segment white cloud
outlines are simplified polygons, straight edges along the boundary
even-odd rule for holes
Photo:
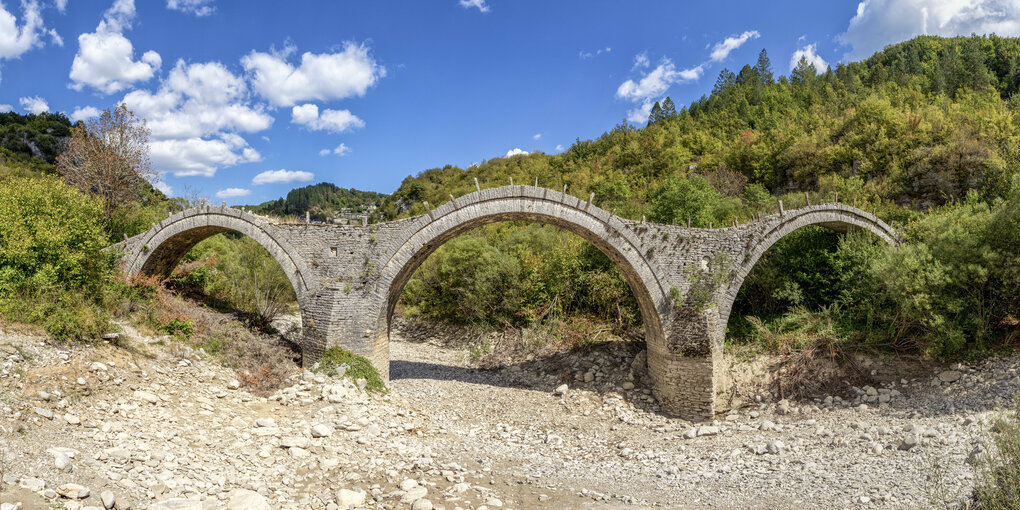
[[[542,133],[536,133],[536,134],[531,137],[535,140],[539,140],[542,136]]]
[[[510,157],[520,155],[526,155],[530,153],[519,148],[515,148],[510,150],[509,150],[504,157]]]
[[[459,0],[459,4],[464,7],[467,8],[475,7],[479,9],[480,12],[488,12],[491,8],[486,4],[486,0]]]
[[[851,20],[846,31],[836,38],[851,48],[844,58],[857,60],[864,58],[888,45],[920,35],[950,36],[995,33],[1000,36],[1012,37],[1020,35],[1020,2],[1013,0],[864,0],[858,4],[856,14]]]
[[[247,189],[239,188],[227,188],[217,192],[215,195],[217,198],[224,199],[243,197],[250,195],[251,191]]]
[[[192,14],[199,17],[210,15],[215,12],[215,6],[211,5],[214,0],[167,0],[167,8],[170,9]]]
[[[9,104],[0,104],[0,113],[7,113],[13,111],[13,106]]]
[[[638,106],[627,111],[627,120],[636,123],[642,123],[648,120],[652,106],[652,100],[645,100]]]
[[[163,193],[167,197],[171,197],[173,194],[173,188],[162,180],[158,180],[152,185],[157,189]]]
[[[641,68],[646,68],[650,66],[650,61],[648,57],[646,51],[636,55],[634,61],[631,71]]]
[[[60,13],[64,13],[66,10],[66,8],[68,0],[55,0],[55,5],[58,10]]]
[[[59,47],[63,47],[64,43],[63,38],[57,33],[55,29],[49,29],[47,32],[50,37],[52,42]]]
[[[340,143],[336,148],[330,149],[323,149],[319,151],[319,156],[324,156],[332,154],[343,157],[351,153],[351,149],[343,143]]]
[[[274,119],[260,106],[251,104],[247,86],[242,78],[234,75],[220,62],[211,62],[188,64],[179,60],[157,91],[135,90],[125,95],[122,101],[140,117],[145,119],[151,132],[151,153],[153,164],[159,171],[172,172],[177,176],[196,175],[213,176],[218,168],[246,162],[259,161],[262,157],[237,133],[255,133],[270,128]]]
[[[313,173],[305,171],[290,171],[282,169],[278,170],[271,170],[262,172],[256,175],[252,181],[252,185],[260,185],[273,183],[306,182],[311,181],[314,177]]]
[[[76,108],[69,117],[72,122],[84,121],[83,120],[101,115],[101,111],[94,107],[90,106]]]
[[[579,58],[584,59],[588,59],[593,58],[604,53],[608,53],[612,51],[611,47],[607,47],[598,49],[593,52],[579,51]]]
[[[80,34],[78,38],[79,49],[74,58],[69,75],[72,90],[80,90],[87,85],[106,94],[111,94],[127,88],[133,83],[150,79],[162,64],[161,56],[154,51],[146,51],[138,61],[134,60],[134,49],[132,43],[123,35],[123,31],[130,28],[135,15],[135,8],[133,0],[115,0],[114,4],[106,11],[95,32]]]
[[[710,57],[713,61],[720,62],[724,60],[731,52],[741,46],[749,40],[761,37],[758,31],[752,30],[744,32],[738,36],[728,37],[724,40],[714,45]]]
[[[31,97],[23,97],[19,99],[20,105],[27,111],[33,114],[40,114],[49,111],[48,103],[42,98],[38,96],[33,96]]]
[[[313,104],[307,104],[292,107],[292,122],[304,125],[313,130],[324,130],[339,133],[363,127],[365,122],[347,110],[335,110],[325,109],[320,113],[318,107]]]
[[[790,61],[790,70],[792,71],[797,65],[802,57],[806,59],[809,64],[813,64],[817,72],[820,73],[825,72],[828,66],[827,62],[821,57],[816,54],[816,46],[813,44],[809,44],[804,47],[799,49],[792,54]]]
[[[253,89],[276,106],[291,106],[299,102],[314,100],[324,101],[364,95],[368,89],[386,74],[385,68],[376,63],[365,45],[346,42],[342,51],[334,53],[315,54],[308,52],[301,55],[301,64],[296,67],[287,61],[289,54],[293,52],[293,47],[286,48],[283,52],[266,53],[254,51],[242,58],[242,65],[249,74]]]
[[[560,144],[557,144],[555,148],[556,151],[562,151],[564,150],[564,146]]]
[[[647,101],[664,93],[672,84],[696,80],[702,75],[704,66],[700,65],[687,69],[677,70],[675,66],[668,58],[664,58],[661,64],[643,76],[639,81],[627,80],[619,86],[616,94],[618,98],[634,101]]]
[[[227,134],[218,139],[190,138],[161,140],[150,142],[150,156],[153,166],[161,172],[171,172],[177,177],[194,176],[212,177],[218,168],[231,166],[242,163],[261,161],[261,155],[253,148],[239,145],[244,140],[238,136],[232,137]]]
[[[12,12],[7,10],[6,6],[0,0],[0,60],[17,58],[34,47],[41,46],[41,36],[48,31],[44,28],[39,6],[36,0],[22,1],[22,18],[20,27],[17,19]],[[60,39],[57,35],[54,42]],[[57,34],[51,29],[50,33]],[[62,46],[62,41],[58,44]]]

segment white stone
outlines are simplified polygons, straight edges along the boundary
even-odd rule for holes
[[[270,510],[270,506],[266,498],[257,492],[245,489],[238,489],[231,491],[226,508],[228,510]]]
[[[341,489],[336,493],[337,502],[342,509],[348,509],[351,505],[358,506],[363,504],[366,498],[366,493],[362,491],[357,491],[346,489]]]

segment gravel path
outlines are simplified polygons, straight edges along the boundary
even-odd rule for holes
[[[938,487],[952,497],[968,492],[973,471],[967,462],[997,404],[1020,391],[1017,358],[1006,358],[876,388],[859,388],[855,399],[768,403],[743,408],[712,423],[694,424],[660,414],[631,349],[621,345],[489,371],[470,368],[465,352],[425,342],[392,342],[391,392],[384,396],[367,394],[350,381],[300,373],[290,386],[266,398],[247,393],[235,373],[175,342],[129,333],[133,348],[52,346],[35,337],[0,333],[0,504],[7,509],[103,508],[107,496],[117,501],[106,508],[202,509],[303,508],[481,509],[506,508],[914,508],[928,504],[925,487]],[[942,465],[939,482],[927,481],[936,463]]]

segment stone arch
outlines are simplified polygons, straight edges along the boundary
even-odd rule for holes
[[[754,235],[748,245],[748,251],[742,262],[738,266],[732,280],[721,296],[720,311],[720,323],[725,330],[735,298],[745,279],[761,257],[771,246],[790,233],[805,226],[818,225],[839,232],[845,232],[856,229],[865,229],[892,246],[900,243],[900,234],[889,225],[871,213],[840,203],[828,203],[787,211],[777,216],[773,216],[773,221],[765,223],[765,228],[759,233]]]
[[[312,284],[308,279],[312,275],[297,252],[283,237],[273,225],[255,216],[233,208],[200,206],[176,213],[155,225],[147,232],[128,240],[123,261],[124,272],[128,275],[144,274],[168,276],[183,256],[200,241],[219,233],[234,231],[248,236],[264,247],[283,269],[295,291],[299,304],[303,310]]]
[[[401,290],[421,263],[444,243],[467,231],[487,224],[508,221],[527,221],[553,225],[580,236],[604,252],[623,273],[638,303],[645,326],[646,342],[650,348],[664,349],[664,336],[660,316],[668,306],[667,295],[656,273],[639,248],[640,244],[627,226],[631,223],[568,194],[542,188],[518,185],[482,190],[454,199],[412,221],[381,267],[377,289],[381,304],[374,328],[375,360],[388,362],[388,341],[390,320]]]

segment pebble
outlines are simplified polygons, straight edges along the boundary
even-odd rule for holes
[[[561,384],[554,390],[554,394],[557,395],[562,395],[566,394],[569,388],[567,384]]]
[[[313,426],[310,432],[313,438],[318,438],[327,437],[331,436],[333,432],[333,428],[331,426],[324,424],[320,424]]]
[[[258,493],[247,489],[237,489],[231,491],[226,508],[228,510],[270,510],[270,506],[268,501],[265,497]]]
[[[337,502],[342,509],[346,509],[353,505],[356,507],[361,505],[365,502],[366,496],[365,492],[346,489],[340,489],[336,495]]]

